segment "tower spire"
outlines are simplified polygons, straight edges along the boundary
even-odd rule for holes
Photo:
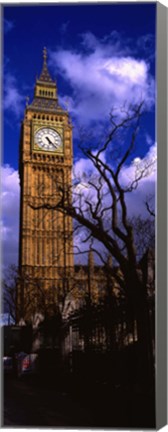
[[[46,47],[44,47],[43,52],[43,58],[46,63],[47,55],[47,51]]]
[[[57,88],[56,79],[55,81],[52,79],[50,74],[48,70],[47,59],[47,50],[45,46],[43,49],[43,61],[41,73],[39,77],[40,78],[36,77],[36,80],[34,92],[34,98],[29,108],[37,110],[37,109],[44,110],[45,108],[50,111],[61,109],[58,104]]]
[[[38,81],[48,83],[53,83],[54,81],[52,79],[48,70],[47,61],[47,51],[46,47],[44,47],[43,52],[43,62],[42,71],[40,76],[38,80]]]

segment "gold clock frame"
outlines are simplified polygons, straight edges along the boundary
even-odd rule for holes
[[[32,123],[32,141],[31,139],[32,145],[32,152],[36,152],[46,154],[56,154],[63,155],[64,153],[64,133],[62,125],[59,124],[55,122],[52,123],[44,120],[39,122],[37,121]],[[52,151],[49,151],[41,149],[35,142],[35,133],[39,130],[46,127],[52,129],[61,136],[61,138],[62,142],[60,147]]]

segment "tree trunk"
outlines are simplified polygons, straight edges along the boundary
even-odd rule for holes
[[[129,305],[131,305],[132,311],[132,315],[135,319],[137,323],[137,336],[138,340],[137,361],[137,381],[143,389],[149,389],[153,383],[154,373],[154,368],[152,354],[152,344],[150,328],[149,308],[147,298],[147,294],[146,287],[139,279],[136,274],[132,275],[132,276],[127,283],[129,288]]]

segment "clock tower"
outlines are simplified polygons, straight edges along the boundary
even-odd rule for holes
[[[51,77],[47,65],[47,52],[44,47],[43,54],[43,65],[40,77],[36,79],[34,98],[31,104],[27,104],[21,130],[20,149],[20,163],[19,167],[21,191],[20,206],[20,230],[19,253],[19,267],[21,276],[18,291],[19,318],[28,316],[31,310],[31,303],[38,308],[37,285],[41,291],[52,294],[52,302],[58,302],[59,293],[63,288],[61,284],[65,283],[66,276],[73,272],[73,246],[72,219],[59,211],[43,208],[43,204],[49,203],[53,208],[59,200],[59,188],[71,187],[72,153],[72,126],[70,122],[68,112],[59,106],[56,83]],[[27,308],[28,299],[30,306]]]

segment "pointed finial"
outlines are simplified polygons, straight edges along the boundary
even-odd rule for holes
[[[46,47],[44,47],[43,52],[43,58],[46,63],[47,55],[47,51]]]

